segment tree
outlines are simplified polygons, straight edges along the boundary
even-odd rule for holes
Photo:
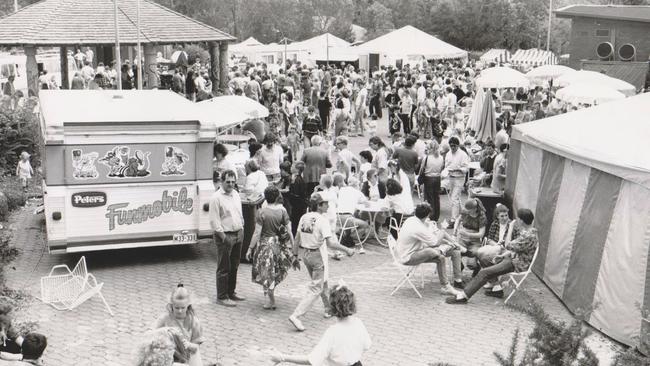
[[[367,14],[368,20],[366,28],[368,32],[366,38],[369,40],[376,38],[395,28],[394,24],[393,24],[390,10],[385,6],[378,2],[374,2],[367,10]]]

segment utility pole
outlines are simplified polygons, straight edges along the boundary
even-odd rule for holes
[[[140,35],[141,31],[140,24],[140,0],[136,0],[137,16],[137,56],[137,90],[143,90],[142,67],[142,59],[141,50]]]
[[[14,10],[16,13],[19,9],[18,0],[14,0]]]
[[[549,5],[548,24],[547,37],[546,46],[546,50],[549,51],[550,49],[551,30],[552,20],[552,8],[553,0],[549,0]]]
[[[121,70],[121,61],[120,48],[119,35],[118,12],[118,0],[113,0],[114,4],[114,17],[115,39],[115,45],[116,65],[117,89],[120,90],[122,89]]]

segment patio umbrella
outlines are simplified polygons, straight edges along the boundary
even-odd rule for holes
[[[229,95],[217,97],[204,101],[196,103],[196,106],[205,120],[213,123],[219,128],[226,127],[250,119],[267,117],[269,113],[268,109],[259,103],[249,98],[242,96]]]
[[[612,88],[596,84],[583,82],[581,83],[574,83],[566,87],[559,89],[554,96],[560,100],[576,105],[580,103],[594,105],[601,104],[615,100],[624,99],[626,96],[622,93]]]
[[[486,69],[482,71],[480,75],[476,80],[476,86],[484,88],[517,88],[521,87],[528,88],[531,84],[524,74],[512,68],[500,66]]]
[[[481,113],[485,99],[485,92],[483,88],[478,88],[474,101],[471,108],[467,128],[475,131],[478,129]]]
[[[173,52],[171,56],[170,61],[174,63],[177,66],[188,66],[188,54],[184,51],[180,50],[176,50],[178,51]]]
[[[477,141],[480,140],[485,142],[489,138],[493,140],[496,134],[496,114],[494,109],[494,105],[492,99],[492,93],[490,90],[486,90],[482,105],[478,128],[477,129],[476,137]]]
[[[617,90],[627,96],[630,96],[636,94],[636,90],[635,86],[620,79],[614,78],[602,73],[586,70],[579,70],[574,73],[566,74],[558,78],[555,84],[560,87],[569,86],[575,83],[589,83],[607,87]]]
[[[561,65],[543,65],[538,67],[537,67],[526,73],[526,77],[534,84],[539,85],[543,85],[547,84],[550,80],[554,80],[566,74],[571,74],[577,71],[569,67]]]

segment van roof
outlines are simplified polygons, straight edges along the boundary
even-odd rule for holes
[[[41,90],[39,94],[41,115],[46,127],[61,127],[65,124],[85,124],[113,122],[132,123],[154,122],[159,123],[171,123],[183,121],[196,121],[200,123],[200,118],[194,103],[179,95],[167,90]]]

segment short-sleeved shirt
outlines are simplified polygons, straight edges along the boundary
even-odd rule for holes
[[[157,319],[155,326],[155,328],[170,327],[179,329],[184,336],[192,343],[200,344],[204,342],[202,327],[197,317],[189,314],[183,320],[179,320],[173,317],[170,313],[166,313]]]
[[[479,231],[481,227],[485,227],[487,222],[485,213],[481,212],[478,216],[474,217],[464,213],[461,214],[462,225],[465,229],[473,231]]]
[[[262,148],[258,151],[258,161],[261,169],[266,175],[276,174],[280,174],[280,164],[283,159],[283,152],[282,148],[278,145],[274,145],[272,149],[268,149],[266,146]]]
[[[256,223],[262,226],[261,237],[265,238],[279,235],[280,227],[285,226],[289,223],[289,217],[285,208],[281,206],[276,207],[266,207],[257,212]]]
[[[308,357],[311,366],[348,366],[360,361],[364,352],[371,347],[371,339],[362,321],[354,316],[350,316],[342,320],[331,326],[326,330],[321,339],[311,352]]]
[[[332,233],[328,218],[321,214],[316,212],[309,212],[301,217],[298,227],[299,232],[300,230],[300,246],[309,249],[318,249],[323,245],[326,239],[332,236]]]
[[[417,166],[419,157],[417,152],[415,150],[403,147],[401,148],[397,148],[394,153],[393,158],[398,159],[400,167],[405,173],[410,174],[414,174],[416,166]]]

